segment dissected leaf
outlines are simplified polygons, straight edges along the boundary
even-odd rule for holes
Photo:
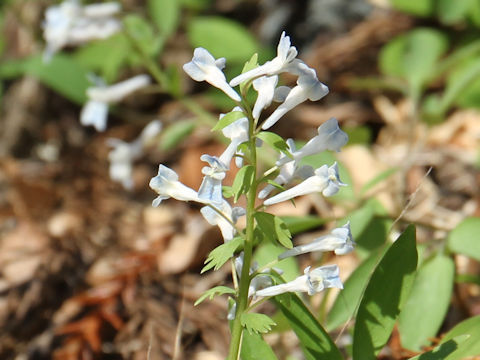
[[[242,245],[243,239],[240,237],[235,237],[235,238],[219,246],[210,252],[205,262],[206,265],[202,268],[201,273],[203,273],[213,268],[217,270],[226,263],[229,259],[233,257],[234,254],[238,247]]]
[[[275,243],[277,241],[284,246],[289,249],[293,247],[291,240],[291,234],[287,226],[280,217],[268,213],[262,212],[256,212],[254,215],[256,222],[257,220],[258,227],[269,240]]]
[[[407,299],[414,280],[417,263],[417,256],[415,234],[415,227],[411,224],[395,242],[391,245],[374,271],[365,291],[358,310],[354,331],[353,348],[353,359],[360,360],[376,359],[376,355],[381,350],[388,340],[393,329],[396,319]]]
[[[270,346],[265,342],[260,334],[252,333],[244,329],[242,337],[241,360],[256,360],[260,359],[265,360],[278,360]]]
[[[408,349],[419,350],[428,343],[429,338],[434,338],[443,322],[444,318],[449,306],[453,285],[455,270],[453,260],[445,255],[439,254],[430,260],[422,264],[418,271],[409,296],[399,317],[399,328],[402,345]]]
[[[260,139],[276,150],[283,153],[291,158],[293,158],[291,154],[288,150],[288,146],[285,140],[280,136],[274,133],[266,131],[263,131],[256,135],[256,137]]]
[[[236,176],[232,185],[232,189],[234,196],[234,202],[237,202],[239,197],[243,194],[246,194],[255,180],[255,168],[251,165],[246,165],[239,170]]]
[[[281,218],[286,225],[292,235],[298,234],[307,231],[317,228],[324,224],[326,220],[317,216],[305,215],[307,216],[282,216]]]
[[[211,130],[212,131],[220,130],[240,119],[245,117],[244,113],[240,111],[233,111],[226,114],[220,119],[219,120]]]
[[[217,286],[215,287],[210,289],[206,291],[195,301],[194,306],[196,306],[203,302],[204,300],[208,298],[211,300],[216,296],[222,295],[225,294],[234,294],[237,292],[233,289],[225,286]]]
[[[242,74],[253,69],[254,68],[258,66],[258,55],[256,52],[250,59],[250,60],[246,62],[242,70]],[[240,84],[240,91],[243,95],[245,92],[245,91],[249,91],[247,90],[249,89],[244,87],[247,85],[245,82]]]
[[[263,314],[255,313],[243,313],[240,320],[243,327],[250,333],[267,333],[271,330],[272,326],[274,326],[277,324],[268,316]]]

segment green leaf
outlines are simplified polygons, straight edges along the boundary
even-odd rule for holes
[[[238,62],[243,62],[250,58],[251,54],[257,52],[259,48],[257,41],[255,39],[242,24],[226,18],[215,16],[204,16],[192,19],[189,23],[187,30],[188,37],[193,47],[202,47],[208,50],[215,58],[224,57],[231,61]]]
[[[355,315],[363,293],[374,268],[378,263],[383,251],[380,250],[373,253],[357,267],[344,284],[344,289],[340,291],[331,309],[328,314],[327,329],[334,330],[349,320]]]
[[[436,8],[438,16],[443,23],[448,24],[453,24],[463,20],[467,15],[471,6],[472,2],[471,0],[457,0],[453,1],[449,0],[437,0]]]
[[[302,233],[319,227],[324,224],[325,224],[326,220],[317,216],[312,216],[309,215],[305,216],[282,216],[281,218],[284,222],[292,235]]]
[[[469,335],[469,338],[460,345],[459,349],[444,359],[445,360],[464,360],[470,357],[478,356],[480,353],[480,316],[476,316],[463,321],[459,324],[458,324],[445,335],[442,339],[441,344],[445,343],[452,339],[456,338],[461,335]]]
[[[398,171],[399,169],[398,167],[394,167],[386,170],[376,175],[369,181],[364,185],[362,187],[360,193],[362,195],[379,183],[385,180]]]
[[[284,139],[280,136],[274,133],[266,131],[263,131],[256,135],[256,137],[260,139],[266,143],[274,149],[280,152],[282,152],[289,157],[292,158],[292,156],[288,149],[288,146]]]
[[[210,289],[205,292],[198,298],[194,304],[194,307],[198,305],[208,298],[211,300],[216,296],[222,295],[225,294],[234,294],[237,292],[233,289],[225,286],[217,286],[215,287]]]
[[[160,149],[164,151],[170,150],[178,145],[186,138],[192,133],[196,125],[194,121],[187,120],[176,122],[167,127],[161,134],[160,141]]]
[[[409,359],[410,360],[445,360],[447,356],[451,354],[455,355],[454,353],[460,348],[462,343],[466,341],[469,337],[469,335],[460,335],[445,342],[440,344],[430,351],[423,353]]]
[[[399,317],[399,328],[402,345],[408,349],[419,350],[424,346],[429,344],[429,338],[434,338],[437,334],[442,324],[450,303],[453,286],[455,267],[452,259],[446,256],[440,254],[422,264],[418,271],[409,296]]]
[[[164,39],[158,36],[156,36],[153,28],[151,24],[141,17],[137,15],[127,15],[123,20],[125,30],[135,43],[135,45],[140,48],[142,53],[153,57],[158,54],[162,47],[164,42]]]
[[[277,324],[268,316],[263,314],[255,313],[242,313],[240,320],[242,325],[250,334],[255,333],[267,333],[271,330],[272,326],[274,326]]]
[[[246,165],[239,170],[236,176],[232,185],[232,190],[234,194],[234,202],[237,203],[238,199],[242,194],[246,194],[255,180],[255,168],[251,165]]]
[[[410,0],[389,0],[395,8],[404,12],[419,16],[428,16],[432,14],[434,10],[435,0],[418,0],[414,1]]]
[[[251,333],[244,329],[243,333],[241,353],[241,360],[256,360],[260,359],[265,360],[278,360],[270,346],[264,341],[261,335],[255,333]]]
[[[55,54],[49,63],[43,63],[42,57],[38,55],[28,58],[20,60],[7,61],[0,65],[0,78],[4,78],[9,79],[24,75],[28,75],[32,76],[50,88],[76,103],[84,103],[86,99],[86,88],[90,85],[87,79],[87,71],[73,59],[69,56],[61,54]]]
[[[205,262],[206,265],[202,268],[201,273],[203,273],[213,268],[217,270],[225,264],[228,260],[232,258],[234,254],[238,247],[242,245],[243,241],[242,237],[235,237],[235,238],[219,246],[210,252]]]
[[[258,263],[259,267],[265,266],[266,265],[277,259],[279,255],[286,250],[282,247],[277,245],[277,243],[267,242],[262,242],[256,249],[254,255],[254,260]],[[282,260],[275,264],[275,269],[279,269],[283,271],[282,278],[286,281],[291,281],[295,279],[300,275],[297,261],[294,257],[290,257]]]
[[[444,54],[448,47],[448,41],[446,35],[442,32],[433,29],[425,28],[418,28],[406,34],[398,36],[381,49],[379,60],[379,65],[382,72],[386,75],[396,76],[404,78],[409,82],[411,91],[416,92],[418,96],[423,87],[430,78],[434,74],[435,66],[440,56]]]
[[[220,130],[224,128],[238,120],[245,117],[245,114],[241,111],[233,111],[224,115],[216,124],[211,130],[212,131]]]
[[[393,329],[396,320],[410,292],[414,279],[417,262],[417,256],[415,234],[415,227],[411,224],[395,242],[391,245],[374,271],[365,291],[359,307],[354,330],[353,347],[353,359],[360,360],[376,359],[376,355],[381,350],[388,340]]]
[[[124,34],[117,34],[105,39],[92,42],[85,45],[77,49],[73,55],[75,60],[87,69],[100,74],[105,79],[107,83],[111,83],[115,81],[121,68],[127,64],[131,53],[131,45]]]
[[[287,226],[283,220],[279,217],[268,213],[262,212],[256,212],[254,216],[257,223],[258,227],[261,231],[268,239],[274,243],[277,241],[284,246],[290,250],[293,246],[291,239],[291,234]]]
[[[471,217],[465,219],[452,230],[448,236],[447,243],[450,251],[468,256],[479,261],[480,261],[480,243],[479,239],[480,229],[480,217]]]
[[[258,55],[256,52],[250,59],[250,60],[246,62],[243,68],[242,73],[242,74],[255,68],[258,66]],[[247,83],[251,84],[251,82],[249,82],[244,82],[240,84],[240,91],[243,95],[246,91],[248,91],[249,86],[246,88]]]
[[[167,38],[176,30],[179,22],[180,12],[180,8],[179,4],[177,0],[148,0],[147,7],[148,5],[149,14],[153,21],[160,31],[163,37]]]
[[[306,359],[311,360],[325,359],[332,360],[344,360],[339,350],[328,334],[307,308],[296,294],[282,294],[271,299],[280,311],[284,314],[298,338]]]
[[[476,108],[480,107],[479,103],[480,99],[480,87],[479,72],[480,62],[477,55],[472,55],[470,58],[460,63],[449,75],[447,79],[446,89],[442,97],[442,105],[441,110],[446,111],[452,102],[462,107],[472,107]]]

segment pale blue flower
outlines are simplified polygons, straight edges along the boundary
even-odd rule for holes
[[[194,55],[191,62],[184,64],[183,67],[184,71],[195,81],[205,81],[218,88],[228,95],[231,98],[236,101],[241,101],[240,97],[228,84],[222,70],[225,66],[225,58],[215,59],[206,49],[199,47],[194,50]]]
[[[207,162],[210,166],[203,167],[201,172],[205,175],[201,185],[198,192],[199,197],[208,203],[221,204],[223,200],[222,193],[222,182],[225,177],[228,167],[216,157],[205,154],[199,158],[203,161]]]
[[[236,229],[231,225],[236,223],[239,217],[245,215],[245,211],[243,208],[237,207],[232,208],[227,201],[223,200],[220,205],[213,205],[216,209],[222,213],[222,215],[220,214],[209,206],[206,206],[200,209],[201,212],[206,221],[211,225],[218,226],[222,234],[224,241],[227,242],[233,239],[236,233]]]
[[[306,179],[301,183],[270,198],[264,201],[264,205],[270,205],[289,200],[299,196],[317,192],[321,192],[326,197],[336,194],[339,190],[340,186],[347,186],[340,181],[338,171],[337,163],[336,162],[330,167],[324,165],[314,171],[314,175]]]
[[[306,253],[318,251],[323,252],[330,251],[334,251],[336,255],[343,255],[353,251],[355,243],[350,229],[350,223],[348,222],[340,228],[335,228],[328,234],[315,239],[311,243],[300,245],[288,250],[281,254],[277,258],[281,259]]]
[[[269,287],[255,292],[255,296],[260,297],[274,296],[289,292],[305,292],[312,295],[325,289],[335,287],[343,290],[343,285],[339,277],[339,269],[337,265],[326,265],[328,266],[323,266],[310,271],[310,266],[305,269],[303,275],[290,282]]]
[[[302,63],[297,64],[299,75],[297,82],[297,86],[291,89],[285,100],[265,121],[262,126],[262,130],[267,130],[272,126],[284,115],[289,111],[301,103],[307,100],[316,101],[328,94],[328,87],[317,79],[315,70]]]

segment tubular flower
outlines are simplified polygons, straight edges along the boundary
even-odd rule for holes
[[[220,206],[215,206],[215,208],[223,214],[223,216],[209,206],[205,206],[200,210],[203,216],[207,222],[211,225],[219,227],[225,242],[227,242],[233,239],[237,230],[231,225],[236,223],[239,217],[245,215],[245,209],[238,207],[232,209],[227,201],[223,200]]]
[[[307,156],[319,153],[326,150],[336,151],[339,152],[342,146],[344,146],[348,141],[348,135],[339,128],[338,122],[335,118],[331,118],[318,127],[318,135],[309,140],[299,151],[291,151],[294,160],[298,161]],[[278,160],[276,165],[279,166],[293,160],[287,157]]]
[[[351,234],[349,221],[346,224],[339,228],[334,229],[328,234],[315,239],[311,243],[303,245],[297,246],[279,255],[278,259],[283,259],[289,257],[311,252],[318,251],[324,252],[329,251],[334,251],[336,255],[343,255],[353,251],[355,243]]]
[[[308,266],[304,271],[305,274],[290,282],[269,287],[255,292],[255,296],[260,297],[274,296],[288,292],[307,292],[310,296],[325,289],[334,287],[343,289],[343,285],[339,277],[339,269],[337,265],[328,265],[313,269],[311,272]]]
[[[43,57],[44,61],[48,62],[55,52],[68,45],[76,45],[85,43],[92,40],[106,38],[121,30],[121,25],[120,21],[112,17],[120,12],[120,4],[113,2],[89,5],[82,7],[77,0],[67,0],[59,5],[51,6],[45,11],[45,20],[42,25],[44,30],[44,37],[47,42]]]
[[[295,178],[301,178],[303,181],[309,177],[314,175],[314,171],[312,167],[307,165],[299,167],[297,161],[293,161],[282,152],[280,158],[278,162],[283,162],[283,159],[287,158],[289,160],[285,162],[280,166],[280,173],[273,181],[280,185],[286,185]],[[275,188],[272,184],[268,184],[259,192],[258,197],[259,199],[263,199],[267,197]],[[294,153],[296,148],[293,139],[287,139],[287,144],[289,148],[290,153]]]
[[[210,165],[203,167],[202,172],[205,176],[204,177],[198,193],[199,197],[208,203],[221,204],[223,200],[222,193],[222,181],[225,177],[225,174],[228,169],[217,157],[205,154],[200,157],[200,159],[206,162]]]
[[[285,35],[285,32],[282,32],[279,43],[277,47],[277,56],[273,59],[258,67],[244,73],[236,77],[230,81],[230,86],[236,86],[243,82],[265,75],[269,76],[276,75],[283,72],[291,70],[292,65],[296,63],[295,59],[297,55],[297,51],[295,47],[291,46],[290,37]]]
[[[245,117],[237,120],[231,124],[222,129],[223,135],[231,140],[231,142],[221,155],[220,154],[219,160],[229,169],[231,161],[237,151],[238,146],[242,143],[248,140],[249,124],[248,119]],[[238,107],[236,107],[231,111],[238,111],[242,110]],[[220,119],[225,115],[221,115]]]
[[[236,101],[241,101],[240,96],[228,84],[222,70],[225,66],[225,58],[215,59],[208,51],[200,47],[194,50],[194,55],[191,62],[184,64],[183,67],[184,71],[195,81],[205,81],[218,88],[228,95],[231,98]]]
[[[102,81],[97,80],[97,86],[88,88],[87,91],[87,96],[89,100],[82,109],[80,117],[81,124],[85,126],[89,125],[93,125],[97,131],[104,131],[106,128],[108,109],[109,104],[118,102],[134,92],[150,84],[150,77],[147,75],[137,75],[137,76],[110,86],[106,86]]]
[[[149,186],[158,194],[157,198],[152,201],[152,206],[157,207],[164,199],[173,198],[182,201],[194,201],[202,203],[208,203],[198,197],[197,192],[183,184],[179,181],[176,172],[161,164],[159,167],[158,174],[150,180]]]
[[[253,81],[253,85],[254,89],[258,92],[258,95],[253,109],[252,114],[255,120],[258,120],[260,116],[262,110],[268,107],[273,101],[275,92],[275,88],[278,82],[278,76],[274,75],[269,77],[265,76],[258,78]]]
[[[316,192],[321,192],[325,197],[331,196],[337,193],[340,186],[347,186],[341,182],[339,178],[337,162],[336,162],[330,167],[324,165],[314,171],[314,175],[306,179],[301,183],[270,198],[264,201],[264,205],[270,205],[295,198],[296,197]]]
[[[300,62],[298,65],[299,76],[297,80],[297,86],[291,89],[285,100],[266,120],[262,126],[262,130],[266,130],[272,126],[284,115],[289,111],[301,103],[307,100],[316,101],[327,95],[329,91],[327,86],[320,82],[317,78],[315,70]]]

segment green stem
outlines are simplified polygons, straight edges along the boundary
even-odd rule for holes
[[[243,328],[241,322],[241,317],[246,311],[248,307],[248,293],[250,282],[250,276],[249,272],[252,259],[254,234],[254,222],[255,204],[257,188],[256,174],[257,162],[257,157],[254,133],[254,121],[248,106],[243,107],[246,111],[249,119],[249,140],[248,144],[250,153],[250,161],[255,170],[254,178],[255,180],[251,185],[247,194],[246,223],[246,234],[244,248],[244,254],[242,270],[240,278],[239,290],[237,298],[237,305],[235,317],[233,321],[230,347],[229,351],[228,360],[235,360],[239,359]]]

